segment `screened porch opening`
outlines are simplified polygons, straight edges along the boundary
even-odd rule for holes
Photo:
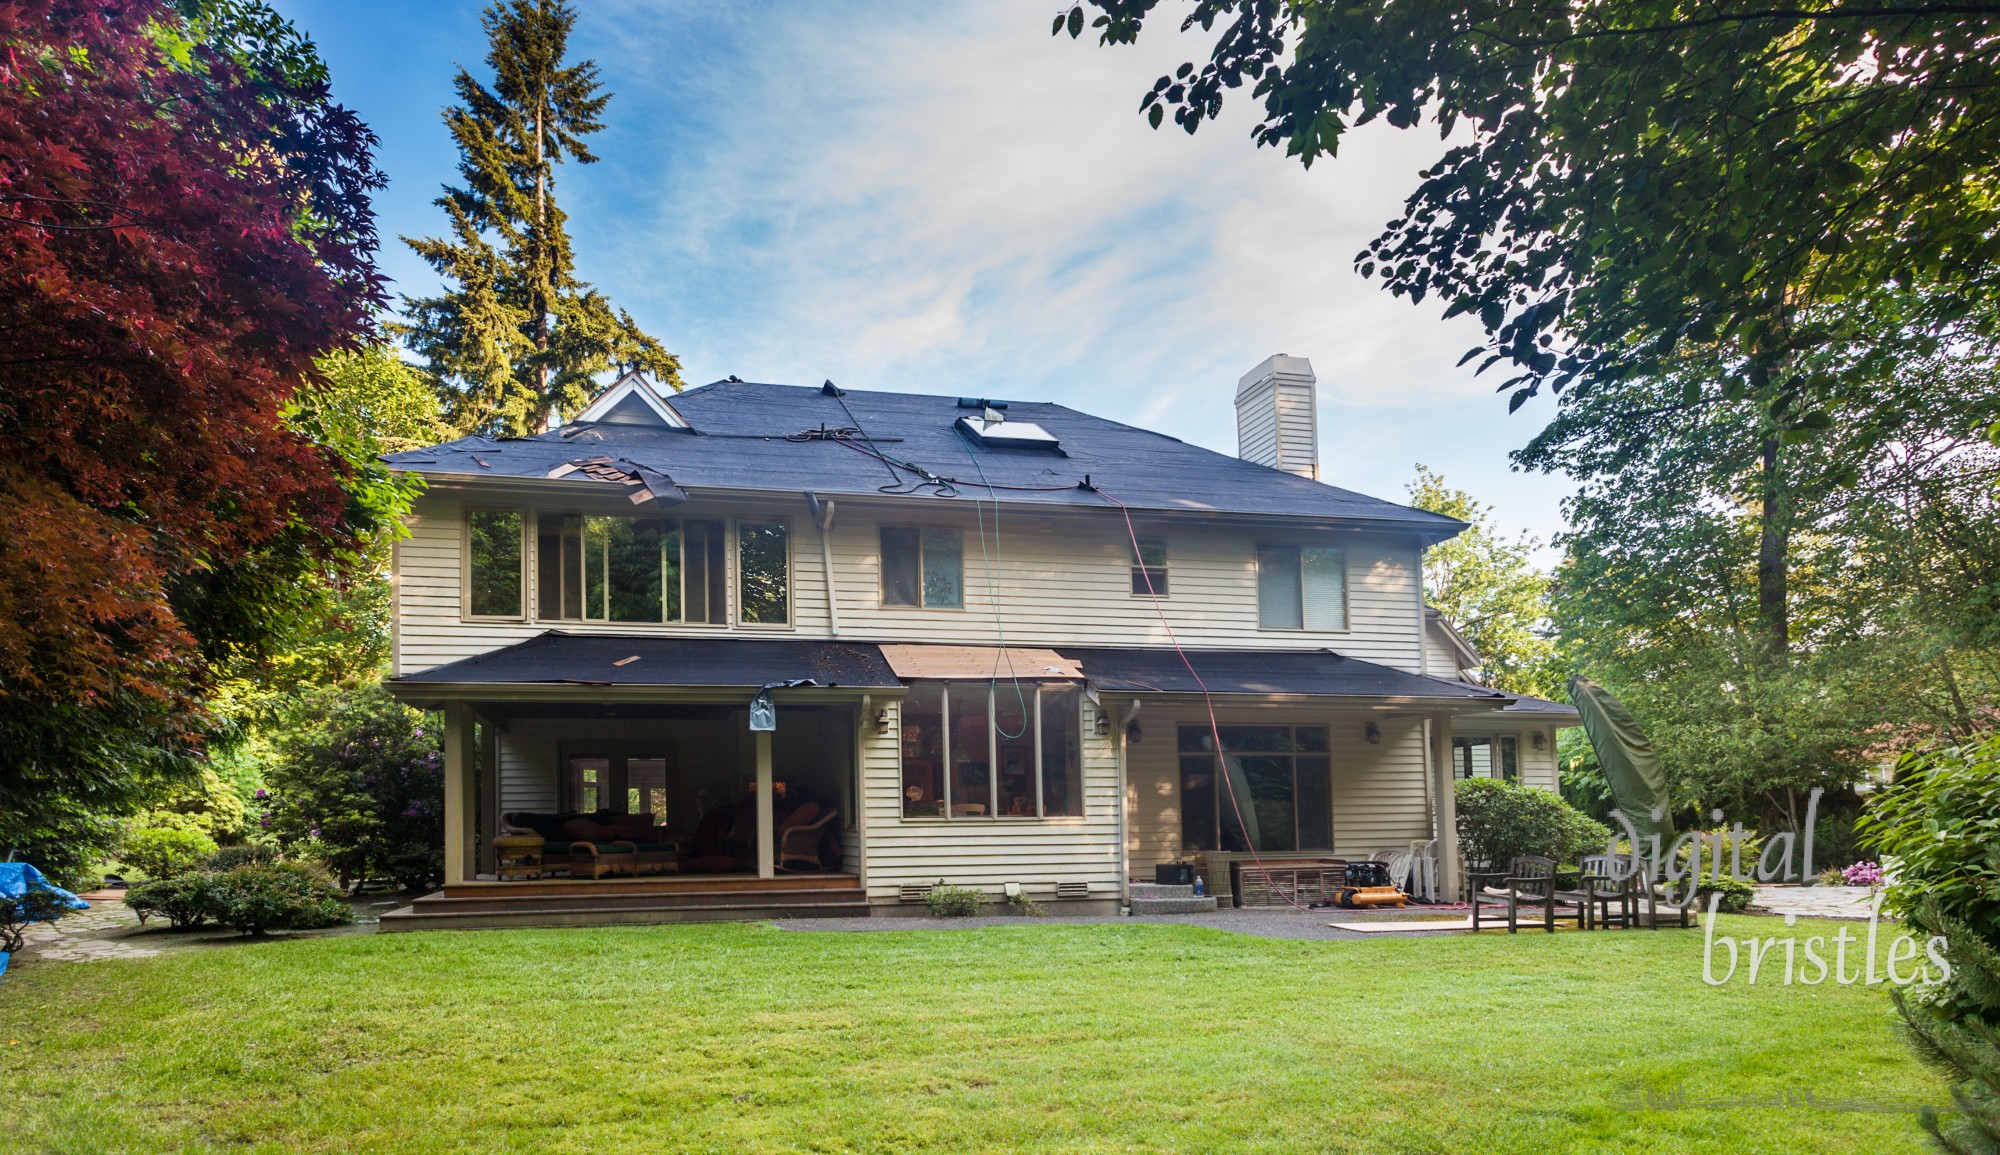
[[[500,881],[627,879],[649,877],[853,873],[858,849],[854,828],[856,707],[781,704],[776,731],[764,736],[749,732],[747,707],[734,705],[670,705],[523,711],[514,707],[497,743],[495,832],[480,871]],[[759,738],[769,742],[769,838],[759,830]],[[772,862],[760,863],[760,845],[769,847]]]

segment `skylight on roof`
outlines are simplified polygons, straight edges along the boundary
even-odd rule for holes
[[[1007,420],[1004,415],[992,408],[987,408],[981,415],[961,417],[955,424],[981,445],[991,447],[1045,449],[1058,449],[1059,439],[1034,422]]]

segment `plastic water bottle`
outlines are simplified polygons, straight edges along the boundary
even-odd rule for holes
[[[1201,875],[1196,875],[1193,884],[1193,894],[1196,898],[1205,896],[1205,889],[1204,880]]]

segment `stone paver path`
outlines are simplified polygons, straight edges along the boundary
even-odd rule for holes
[[[1812,918],[1867,920],[1873,911],[1878,889],[1865,887],[1791,886],[1759,886],[1749,908],[1750,912],[1777,915],[1795,915]]]
[[[92,961],[111,958],[139,958],[157,956],[161,951],[151,946],[141,946],[126,940],[140,925],[137,918],[119,898],[93,894],[84,897],[91,905],[89,910],[70,913],[53,923],[36,924],[26,929],[23,956],[63,961]]]

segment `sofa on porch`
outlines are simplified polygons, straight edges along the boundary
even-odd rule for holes
[[[500,833],[503,837],[527,834],[542,837],[541,870],[544,874],[563,872],[575,878],[599,878],[611,874],[658,874],[679,872],[679,844],[666,829],[656,826],[652,814],[624,814],[603,810],[592,812],[514,812],[501,814]]]

